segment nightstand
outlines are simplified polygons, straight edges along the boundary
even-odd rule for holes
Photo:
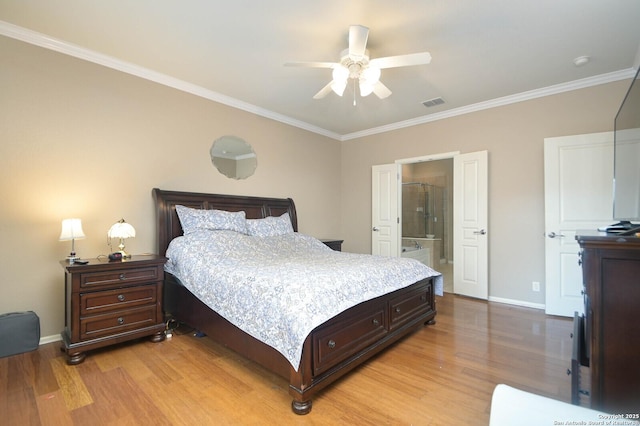
[[[65,330],[61,333],[68,364],[73,365],[82,363],[86,356],[86,351],[150,335],[152,343],[163,341],[165,327],[162,309],[163,286],[165,257],[154,255],[135,255],[125,260],[111,262],[107,259],[92,259],[86,264],[71,264],[67,261],[60,262],[65,271]]]
[[[321,241],[326,245],[335,251],[341,251],[341,246],[344,240],[328,239],[322,239]]]

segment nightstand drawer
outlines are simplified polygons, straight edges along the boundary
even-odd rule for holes
[[[126,285],[142,282],[156,281],[160,279],[159,273],[162,269],[155,267],[148,267],[146,268],[134,268],[126,269],[124,268],[111,271],[101,272],[89,272],[81,274],[80,279],[80,287],[85,288],[105,286]]]
[[[112,314],[98,315],[80,319],[80,339],[92,339],[104,336],[108,336],[157,324],[156,312],[157,310],[155,305],[148,306],[117,312]]]
[[[153,284],[96,292],[80,293],[80,315],[82,317],[103,312],[126,309],[137,306],[155,304],[157,299],[157,286]]]

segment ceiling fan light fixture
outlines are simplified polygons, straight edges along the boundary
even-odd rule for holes
[[[374,85],[362,79],[360,79],[359,84],[360,94],[363,98],[367,96],[373,92]]]
[[[376,67],[365,67],[362,71],[359,77],[359,84],[360,92],[361,96],[365,97],[372,93],[374,88],[375,84],[379,81],[381,73],[380,69]]]
[[[361,75],[360,80],[364,79],[369,83],[372,85],[379,81],[381,75],[381,71],[379,68],[375,67],[369,66],[362,71]]]
[[[338,96],[342,96],[346,88],[347,82],[347,80],[340,81],[336,80],[334,80],[331,84],[331,88]]]
[[[333,68],[332,76],[334,81],[331,84],[331,88],[338,96],[342,96],[346,88],[347,83],[349,76],[349,71],[344,65],[340,65]]]
[[[349,76],[350,73],[348,68],[341,64],[333,68],[332,75],[334,81],[342,81],[346,82],[348,80]]]

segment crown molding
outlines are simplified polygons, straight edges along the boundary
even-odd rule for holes
[[[341,140],[345,141],[400,129],[414,126],[479,111],[498,107],[548,96],[622,80],[632,78],[637,71],[632,68],[609,73],[546,87],[473,104],[436,113],[361,131],[343,135]]]
[[[257,106],[184,81],[143,67],[60,40],[4,21],[0,21],[0,34],[15,39],[113,69],[151,81],[219,103],[295,127],[338,140],[342,137],[338,134],[310,124]]]
[[[479,111],[561,93],[631,78],[635,75],[636,70],[632,68],[547,87],[448,110],[357,132],[342,135],[310,124],[257,106],[146,68],[103,54],[0,20],[0,34],[15,39],[97,64],[151,81],[219,103],[336,140],[345,141],[414,126],[453,117]],[[636,61],[640,61],[640,49]]]

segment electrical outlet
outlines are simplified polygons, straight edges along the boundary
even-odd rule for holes
[[[537,292],[541,291],[540,290],[540,282],[535,281],[533,282],[532,283],[532,291]]]

